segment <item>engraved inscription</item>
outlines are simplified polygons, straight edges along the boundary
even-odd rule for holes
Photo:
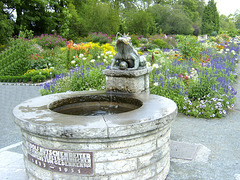
[[[26,145],[28,150],[28,160],[40,167],[46,169],[53,171],[55,171],[65,173],[87,174],[93,174],[93,153],[91,152],[74,152],[70,151],[60,150],[51,149],[40,146],[28,141],[26,141]]]

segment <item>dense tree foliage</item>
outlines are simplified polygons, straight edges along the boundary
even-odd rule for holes
[[[4,3],[0,2],[0,45],[6,43],[8,41],[8,37],[10,37],[12,35],[13,31],[13,20],[10,19],[10,17],[9,13],[8,13],[2,10],[5,8],[3,8],[3,4]]]
[[[0,14],[0,30],[1,44],[3,44],[7,39],[13,35],[18,35],[20,31],[26,30],[30,30],[34,31],[34,35],[39,35],[45,33],[56,33],[68,39],[76,39],[82,36],[86,36],[91,32],[101,32],[109,34],[116,34],[116,32],[147,35],[156,33],[175,34],[191,34],[198,35],[199,33],[206,34],[210,34],[214,32],[219,33],[221,23],[221,31],[232,31],[237,32],[236,29],[240,29],[240,16],[238,11],[230,17],[226,17],[222,16],[219,21],[219,15],[214,0],[210,0],[206,6],[205,0],[109,0],[51,0],[29,0],[28,2],[17,0],[1,0],[0,5],[1,9]]]
[[[215,4],[214,0],[210,0],[208,3],[208,4],[204,9],[203,15],[202,18],[202,25],[201,29],[203,34],[215,34],[219,32],[220,28],[219,14],[217,10],[216,3]]]
[[[235,34],[237,33],[237,29],[233,18],[230,16],[228,17],[224,15],[221,15],[220,18],[220,29],[222,32],[226,32],[227,31],[228,33]]]

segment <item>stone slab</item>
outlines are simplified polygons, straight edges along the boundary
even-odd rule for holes
[[[192,144],[184,142],[170,141],[170,152],[171,158],[181,159],[186,160],[192,161],[196,156],[198,151],[199,151],[200,145]]]
[[[144,69],[134,70],[111,70],[109,69],[103,70],[103,74],[107,76],[114,77],[136,77],[141,76],[147,74],[149,74],[152,70],[152,68],[142,68]]]
[[[240,180],[240,174],[236,174],[234,175],[235,179],[236,180]]]
[[[3,180],[23,180],[27,180],[27,177],[25,171],[24,163],[22,154],[8,151],[4,151],[0,153],[0,160],[1,158],[0,165],[0,179]]]

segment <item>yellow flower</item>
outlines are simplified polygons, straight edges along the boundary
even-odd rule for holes
[[[60,48],[61,51],[65,51],[66,49],[66,47],[64,47]]]
[[[107,43],[103,45],[102,46],[104,50],[104,54],[109,54],[107,53],[112,52],[111,54],[114,55],[117,53],[114,48],[113,46],[112,46],[108,43]]]

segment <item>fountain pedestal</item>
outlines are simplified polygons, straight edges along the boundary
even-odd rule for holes
[[[150,68],[142,68],[144,69],[134,70],[135,71],[127,70],[105,70],[104,69],[103,74],[106,75],[106,89],[107,91],[118,92],[140,93],[149,93],[149,73],[153,70]]]
[[[99,92],[72,92],[50,95],[39,97],[26,101],[14,108],[13,112],[16,123],[21,129],[23,140],[23,148],[26,171],[29,179],[35,179],[48,180],[57,179],[76,180],[80,179],[93,180],[103,180],[116,179],[114,180],[138,179],[142,180],[149,179],[156,179],[160,180],[165,179],[168,173],[170,165],[170,150],[169,144],[171,123],[175,118],[177,114],[177,107],[174,102],[166,98],[160,96],[148,94],[118,94],[113,97],[101,91]],[[117,114],[108,114],[96,116],[87,116],[64,114],[53,111],[62,107],[66,108],[88,102],[91,104],[100,102],[105,103],[109,98],[113,99],[115,103],[120,102],[127,103],[132,106],[136,106],[135,110]]]

